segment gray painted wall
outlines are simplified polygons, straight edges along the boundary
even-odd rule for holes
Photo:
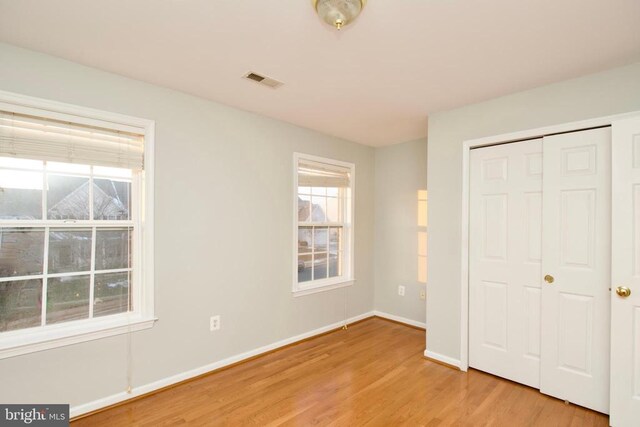
[[[418,228],[418,191],[427,189],[427,139],[418,140],[376,149],[375,157],[375,306],[377,310],[423,323],[426,319],[426,308],[425,301],[420,299],[420,291],[425,289],[425,285],[418,282],[418,231],[425,228]],[[406,289],[404,297],[398,295],[398,285],[404,285]]]
[[[294,299],[291,294],[291,156],[294,150],[356,163],[356,285],[348,289],[348,317],[375,309],[418,321],[424,321],[424,302],[420,300],[417,279],[416,202],[414,193],[425,184],[425,140],[374,149],[173,91],[0,43],[0,89],[8,91],[156,120],[156,313],[160,320],[153,329],[133,334],[133,386],[139,386],[342,320],[344,316],[344,289]],[[459,358],[459,321],[461,158],[462,140],[640,109],[640,63],[606,72],[556,84],[430,116],[428,151],[429,229],[429,280],[427,300],[428,346],[431,351]],[[75,406],[124,391],[126,384],[126,340],[119,336],[8,359],[0,360],[0,402],[68,402]],[[223,330],[213,334],[208,331],[208,317],[213,314],[222,314]],[[398,281],[408,287],[404,300],[397,295]]]
[[[461,200],[462,196],[462,144],[465,140],[580,120],[640,110],[640,62],[628,66],[554,84],[449,111],[434,114],[429,117],[428,146],[428,169],[429,217],[428,253],[429,283],[427,287],[427,322],[429,329],[427,348],[431,351],[456,359],[460,357]]]
[[[7,91],[156,120],[156,219],[155,240],[156,314],[160,319],[153,329],[133,334],[133,386],[143,385],[342,320],[344,316],[344,297],[348,292],[348,317],[372,311],[374,302],[373,253],[374,241],[374,149],[173,91],[0,43],[0,90]],[[358,282],[352,287],[296,298],[292,297],[292,154],[294,150],[356,163],[355,276]],[[82,404],[126,390],[126,339],[121,336],[0,360],[0,402],[37,402]],[[213,334],[208,329],[208,318],[214,314],[222,314],[222,330]]]

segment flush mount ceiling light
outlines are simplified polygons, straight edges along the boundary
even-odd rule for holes
[[[312,0],[313,6],[320,17],[328,24],[333,26],[339,30],[344,26],[356,19],[366,4],[366,0]]]

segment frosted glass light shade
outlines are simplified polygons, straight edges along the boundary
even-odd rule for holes
[[[344,26],[355,20],[362,10],[367,0],[313,0],[314,6],[319,16],[327,23],[335,27],[339,30]]]

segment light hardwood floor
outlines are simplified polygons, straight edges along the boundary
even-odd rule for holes
[[[463,373],[424,359],[424,331],[380,319],[373,318],[332,333],[289,347],[141,399],[73,422],[74,427],[191,425],[322,426],[523,426],[608,426],[608,418],[604,415],[542,395],[537,390],[473,370]]]

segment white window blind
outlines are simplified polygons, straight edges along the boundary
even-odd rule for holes
[[[143,135],[73,123],[3,111],[0,110],[0,157],[13,157],[99,166],[114,167],[139,170],[144,169],[144,139]]]
[[[350,168],[318,162],[305,159],[300,159],[298,166],[298,185],[306,187],[324,187],[345,188],[350,186]]]

